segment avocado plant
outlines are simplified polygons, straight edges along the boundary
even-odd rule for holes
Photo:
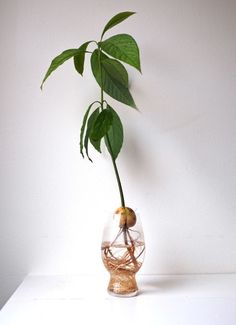
[[[135,265],[134,246],[129,228],[135,226],[136,220],[136,216],[134,211],[130,208],[126,207],[124,195],[116,161],[122,147],[123,141],[123,126],[118,114],[115,110],[109,103],[109,97],[105,99],[105,95],[108,95],[114,99],[132,108],[136,108],[134,100],[130,92],[129,87],[128,73],[122,62],[126,63],[141,72],[139,48],[134,38],[127,34],[118,34],[105,39],[104,38],[107,32],[112,28],[134,14],[135,12],[126,11],[117,14],[108,21],[103,30],[99,41],[91,40],[84,43],[78,48],[67,49],[53,59],[44,77],[41,85],[41,89],[48,78],[56,69],[69,59],[73,59],[74,68],[82,77],[84,70],[85,57],[90,55],[91,70],[100,89],[100,98],[94,101],[88,106],[83,119],[80,134],[80,152],[82,156],[87,158],[92,161],[89,151],[89,146],[92,145],[97,151],[101,153],[101,141],[104,140],[106,148],[110,154],[119,190],[121,206],[114,212],[119,215],[119,231],[117,236],[123,235],[126,246],[130,238],[131,246],[129,249],[129,254]]]

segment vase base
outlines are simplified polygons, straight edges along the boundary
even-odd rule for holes
[[[135,292],[124,293],[120,294],[122,293],[117,293],[108,289],[107,291],[111,296],[125,298],[134,297],[138,295],[138,290],[134,291]]]
[[[136,282],[135,277],[135,273],[132,272],[128,270],[122,270],[116,270],[115,272],[111,272],[110,275],[110,279],[107,291],[112,295],[118,297],[132,297],[137,295],[138,291],[137,283]]]

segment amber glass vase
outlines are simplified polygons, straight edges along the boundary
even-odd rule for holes
[[[138,291],[138,287],[136,281],[135,276],[142,265],[144,258],[145,248],[144,237],[141,223],[139,219],[131,208],[126,207],[117,209],[111,218],[107,222],[104,228],[102,243],[102,256],[103,262],[110,275],[110,280],[108,286],[108,292],[113,295],[124,297],[131,297],[137,295]]]

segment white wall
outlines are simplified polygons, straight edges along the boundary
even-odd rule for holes
[[[65,49],[77,47],[86,40],[98,38],[103,26],[110,17],[120,11],[133,10],[139,13],[112,30],[112,33],[130,33],[135,37],[141,49],[142,76],[130,69],[132,91],[141,113],[120,104],[114,104],[122,117],[125,128],[125,144],[118,162],[126,193],[127,205],[133,207],[141,216],[146,236],[147,249],[146,260],[141,273],[216,273],[236,271],[236,202],[235,198],[236,182],[236,133],[235,56],[236,2],[232,0],[218,1],[171,0],[159,1],[63,0],[59,1],[10,0],[0,3],[0,15],[1,71],[0,75],[1,171],[0,195],[1,203],[0,236],[0,303],[4,302],[24,276],[30,272],[36,274],[106,273],[100,260],[100,245],[102,229],[106,218],[120,203],[111,163],[107,154],[100,155],[93,151],[94,165],[80,158],[78,143],[81,120],[85,109],[99,95],[97,86],[89,71],[89,60],[83,79],[74,72],[72,62],[68,62],[49,79],[42,94],[38,87],[51,59]]]

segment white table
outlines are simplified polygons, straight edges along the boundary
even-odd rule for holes
[[[0,312],[0,325],[77,325],[81,324],[124,325],[144,324],[149,325],[231,325],[236,325],[236,274],[226,274],[224,275],[190,275],[168,276],[137,276],[138,283],[141,291],[137,297],[129,298],[118,298],[108,295],[106,291],[108,277],[94,276],[69,277],[63,276],[28,276],[19,287]]]

